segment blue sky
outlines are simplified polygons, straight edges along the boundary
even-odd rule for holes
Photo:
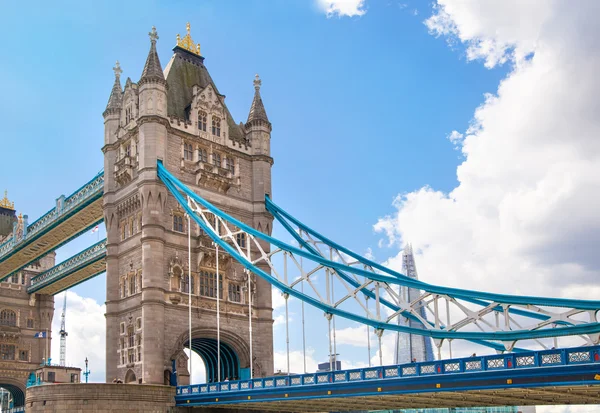
[[[397,254],[401,246],[379,247],[383,235],[372,228],[379,218],[394,213],[394,197],[428,186],[447,193],[457,186],[457,167],[465,158],[446,138],[454,130],[467,130],[475,110],[509,73],[510,65],[498,65],[491,69],[468,59],[464,44],[432,35],[424,22],[433,12],[430,4],[414,1],[370,1],[364,5],[366,12],[363,16],[328,16],[311,0],[231,1],[205,1],[87,2],[63,1],[58,3],[34,2],[25,9],[16,2],[4,4],[0,22],[1,78],[5,80],[0,98],[0,115],[3,124],[0,189],[7,189],[18,210],[33,220],[51,208],[58,195],[70,193],[102,169],[103,113],[113,81],[112,67],[118,58],[124,71],[122,78],[139,79],[149,47],[147,32],[155,24],[159,34],[158,50],[163,66],[169,61],[176,34],[184,32],[186,22],[191,22],[194,41],[200,42],[207,66],[236,121],[245,121],[252,98],[254,73],[259,73],[263,82],[262,97],[272,124],[273,196],[275,201],[305,222],[361,254],[370,249],[381,262]],[[101,276],[74,288],[73,292],[102,304],[105,299],[105,277]],[[58,251],[57,260],[62,260],[96,241],[97,235],[86,234]],[[344,358],[366,363],[366,351],[350,346],[341,349]],[[315,340],[315,360],[325,360],[327,352]],[[280,330],[276,328],[276,351],[286,348]],[[292,349],[300,349],[299,333],[293,333]],[[299,322],[299,305],[292,305],[293,320]]]

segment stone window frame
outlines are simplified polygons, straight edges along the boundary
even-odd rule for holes
[[[216,277],[214,269],[210,268],[201,268],[199,272],[199,295],[203,297],[211,298],[216,299],[217,297],[215,290],[216,290]],[[220,300],[223,300],[223,278],[223,272],[219,272],[219,295]]]
[[[225,156],[224,159],[224,169],[228,170],[232,175],[235,175],[235,169],[236,171],[235,164],[235,160],[230,156]]]
[[[121,322],[120,325],[120,335],[124,335],[126,330],[125,329],[125,322]]]
[[[247,240],[246,233],[242,232],[240,232],[236,234],[236,241],[239,247],[242,248],[246,248],[246,242]]]
[[[173,217],[172,223],[173,225],[172,229],[174,232],[183,233],[183,234],[187,233],[186,228],[184,217],[184,213],[182,212],[177,211],[173,211],[172,215]]]
[[[230,302],[239,303],[243,303],[243,289],[241,285],[237,283],[233,282],[228,282],[228,301]],[[237,300],[235,299],[237,296]]]
[[[194,158],[194,148],[192,143],[188,143],[187,141],[183,141],[183,157],[184,161],[193,162]]]
[[[19,352],[19,361],[25,361],[25,362],[29,361],[29,351],[27,350],[20,349]]]
[[[219,168],[223,167],[222,166],[222,158],[220,153],[215,151],[213,151],[212,156],[212,161],[213,165],[218,167]]]
[[[211,131],[213,136],[221,137],[221,124],[222,120],[219,116],[212,115],[211,118]]]
[[[0,325],[16,327],[18,323],[17,316],[17,312],[9,308],[5,308],[0,311]]]
[[[208,122],[207,123],[208,118],[208,114],[203,110],[200,110],[197,112],[198,116],[198,123],[197,123],[199,131],[204,132],[208,131],[207,130],[207,126]]]
[[[136,330],[141,330],[142,328],[142,319],[141,317],[137,317],[136,320]]]
[[[204,163],[208,163],[208,150],[204,147],[199,145],[198,148],[197,153],[198,151],[198,162]]]
[[[28,329],[33,329],[34,327],[34,319],[32,318],[27,318],[26,325]]]
[[[16,346],[13,344],[6,344],[2,343],[4,344],[0,344],[0,360],[14,361],[15,360],[16,350]]]

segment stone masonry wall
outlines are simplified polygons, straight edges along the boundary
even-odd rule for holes
[[[27,389],[26,402],[26,413],[86,412],[108,413],[112,412],[129,413],[173,413],[179,411],[175,406],[175,388],[170,386],[122,384],[104,384],[92,383],[90,384],[60,384],[36,386]]]

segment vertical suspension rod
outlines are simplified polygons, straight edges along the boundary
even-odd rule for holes
[[[191,268],[192,270],[191,261],[191,229],[192,231],[190,215],[186,213],[188,220],[188,318],[189,340],[188,339],[189,347],[189,355],[190,353],[189,362],[190,367],[189,372],[190,378],[188,383],[192,384],[192,319],[192,279]],[[189,203],[189,196],[188,198],[188,205]]]
[[[251,277],[251,272],[247,268],[248,284],[248,304],[249,326],[249,341],[250,363],[250,378],[253,379],[253,342],[252,319],[252,300]],[[252,263],[251,254],[251,240],[249,234],[248,234],[246,242],[247,242],[247,253],[248,261]]]

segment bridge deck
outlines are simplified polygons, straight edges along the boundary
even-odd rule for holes
[[[72,257],[64,261],[52,268],[32,278],[31,283],[27,290],[28,294],[39,293],[53,295],[57,294],[69,288],[106,271],[106,238]]]
[[[66,198],[62,197],[58,199],[56,207],[26,228],[23,235],[19,237],[15,234],[0,246],[0,279],[7,277],[36,260],[86,231],[103,220],[102,200],[104,181],[104,174],[99,174],[81,188]]]
[[[372,410],[413,408],[501,406],[507,405],[580,404],[600,404],[600,346],[586,348],[564,349],[509,354],[382,367],[301,375],[281,376],[269,378],[177,387],[177,406],[197,406],[260,410],[299,411],[327,411]]]

